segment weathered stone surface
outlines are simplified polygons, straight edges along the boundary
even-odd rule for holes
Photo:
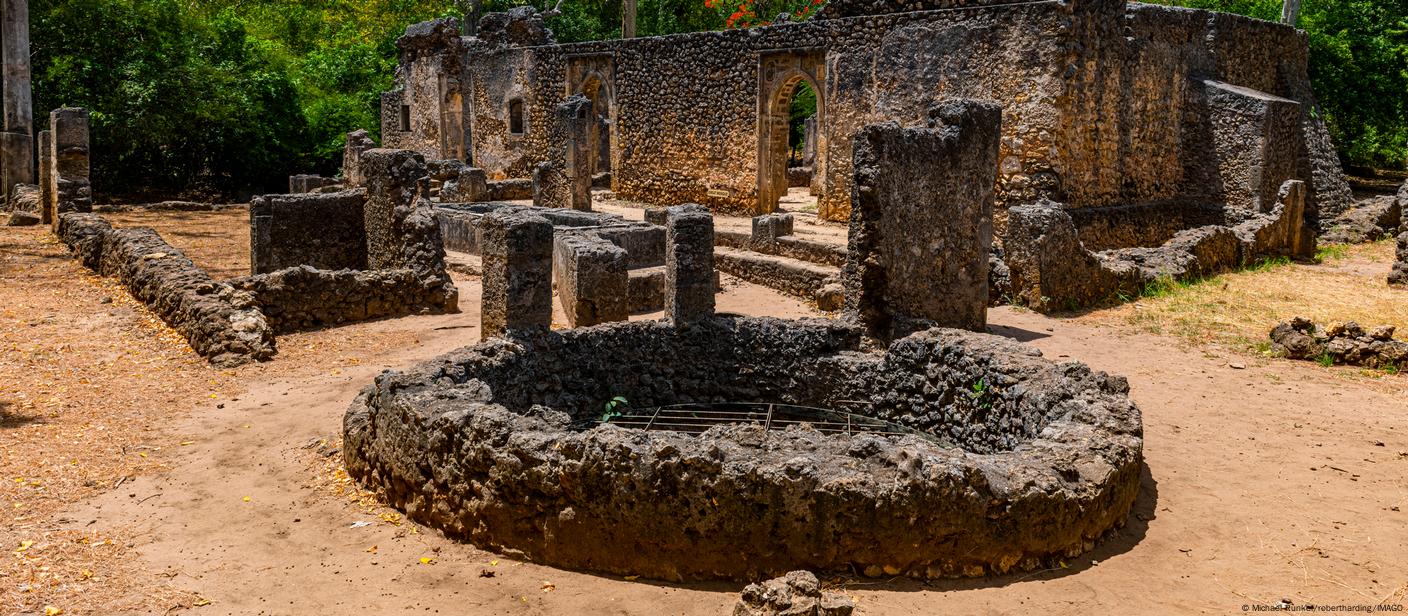
[[[1394,235],[1401,224],[1403,207],[1408,200],[1408,182],[1404,188],[1400,188],[1398,196],[1383,196],[1360,201],[1337,217],[1324,223],[1325,231],[1320,237],[1321,241],[1332,243],[1359,243],[1375,241]]]
[[[592,129],[597,120],[594,114],[592,101],[581,95],[575,95],[568,98],[556,108],[557,122],[562,129],[565,142],[563,170],[566,182],[567,201],[566,206],[578,211],[590,211],[593,168],[597,147],[592,138]]]
[[[549,565],[664,579],[756,579],[802,568],[823,572],[876,571],[931,578],[983,575],[1043,567],[1090,549],[1095,539],[1123,522],[1140,487],[1142,426],[1125,381],[1072,362],[1053,364],[1033,349],[1000,337],[936,328],[892,342],[885,353],[863,353],[860,327],[838,320],[789,320],[718,316],[682,329],[660,321],[617,323],[481,343],[402,372],[385,372],[355,400],[343,421],[347,472],[413,519],[486,549],[510,549]],[[596,424],[604,402],[618,395],[635,407],[724,400],[770,402],[838,409],[845,400],[874,400],[863,413],[911,427],[932,436],[824,435],[805,425],[766,432],[761,425],[721,426],[699,435]]]
[[[414,270],[406,269],[357,270],[348,269],[330,270],[301,265],[263,274],[229,280],[228,285],[249,293],[275,332],[281,334],[339,325],[359,321],[416,314],[433,314],[457,312],[456,297],[448,297],[441,286],[426,283]]]
[[[1007,231],[1004,246],[1004,260],[1010,273],[1012,302],[1041,311],[1048,311],[1092,304],[1106,298],[1130,277],[1103,267],[1098,257],[1083,247],[1072,219],[1059,204],[1044,200],[1036,203],[1009,208]]]
[[[325,188],[332,187],[340,187],[342,183],[338,178],[327,178],[314,174],[297,174],[289,176],[289,193],[294,194],[313,193]]]
[[[483,264],[481,331],[484,338],[509,336],[548,329],[552,323],[553,226],[547,219],[524,210],[505,209],[488,213],[480,223]]]
[[[532,199],[534,207],[547,208],[564,208],[571,209],[571,181],[561,164],[550,161],[543,161],[534,167],[532,177]]]
[[[1388,278],[1388,282],[1392,285],[1401,285],[1408,286],[1408,229],[1396,236],[1396,245],[1395,260]]]
[[[13,212],[18,211],[32,213],[36,216],[40,215],[42,198],[40,187],[34,184],[15,184],[9,191],[6,204],[6,210]]]
[[[992,200],[1000,138],[1001,110],[995,103],[952,100],[930,110],[930,128],[905,129],[894,123],[867,126],[856,135],[848,261],[843,273],[848,311],[857,316],[872,336],[883,339],[898,337],[926,322],[981,331],[986,325],[988,255],[992,241]]]
[[[52,139],[52,132],[48,130],[43,130],[38,133],[37,144],[37,179],[40,192],[39,208],[43,224],[53,225],[54,201],[52,175],[52,162],[50,154],[53,148]]]
[[[1408,342],[1397,341],[1393,339],[1395,328],[1391,326],[1381,326],[1367,332],[1356,322],[1334,323],[1323,329],[1319,329],[1308,318],[1294,317],[1290,321],[1280,323],[1273,328],[1270,334],[1273,353],[1289,358],[1323,361],[1338,364],[1402,368],[1408,360]]]
[[[776,578],[759,583],[750,584],[744,588],[733,612],[733,616],[850,616],[854,610],[854,604],[849,597],[839,593],[823,592],[819,580],[810,571],[798,570]]]
[[[260,195],[252,200],[249,208],[251,237],[251,274],[263,274],[286,268],[307,265],[317,269],[336,270],[368,270],[367,243],[363,206],[366,199],[365,191],[359,189],[327,194]]]
[[[441,189],[440,198],[441,202],[455,202],[466,203],[489,201],[489,188],[486,175],[483,169],[466,167],[460,171],[455,178],[446,182]]]
[[[78,254],[85,264],[104,275],[117,278],[134,296],[185,337],[195,351],[217,366],[225,367],[271,358],[275,352],[273,332],[251,295],[226,284],[217,282],[151,229],[113,229],[97,215],[64,212],[59,215],[58,231],[61,240]]]
[[[1214,199],[1227,207],[1255,212],[1270,211],[1276,202],[1277,192],[1284,181],[1296,178],[1298,161],[1302,150],[1300,121],[1302,114],[1299,103],[1254,89],[1206,79],[1201,84],[1203,99],[1207,104],[1208,123],[1211,129],[1212,160],[1198,168],[1207,173],[1206,185],[1223,191]]]
[[[7,218],[6,226],[31,226],[41,224],[42,220],[40,214],[34,211],[19,210],[15,210],[10,212]]]
[[[48,158],[50,187],[49,191],[53,196],[53,214],[50,218],[57,227],[57,215],[66,212],[86,213],[92,211],[92,192],[89,180],[89,114],[84,108],[61,108],[50,112],[50,128],[52,148]]]
[[[621,198],[665,205],[697,201],[719,211],[759,213],[759,169],[775,163],[759,142],[778,118],[768,112],[804,78],[820,93],[816,129],[807,131],[808,157],[823,219],[846,220],[850,203],[854,133],[865,125],[888,121],[911,125],[942,97],[982,97],[1000,101],[1010,120],[1003,125],[994,197],[997,210],[1047,197],[1074,209],[1122,206],[1144,207],[1151,212],[1193,204],[1218,206],[1220,195],[1255,193],[1269,201],[1284,178],[1308,183],[1306,220],[1316,226],[1319,212],[1337,214],[1351,197],[1309,88],[1306,38],[1294,28],[1233,15],[1133,3],[1086,0],[1052,3],[848,0],[823,9],[865,18],[811,20],[768,27],[555,45],[533,34],[511,43],[499,35],[513,19],[505,13],[469,44],[445,35],[442,43],[403,56],[395,94],[383,101],[383,110],[409,105],[413,129],[401,145],[454,143],[455,110],[438,89],[461,93],[474,127],[471,158],[493,178],[530,178],[534,164],[560,158],[554,108],[569,96],[600,91],[609,115],[603,143],[613,164],[612,188]],[[1259,166],[1280,170],[1289,160],[1294,175],[1234,173],[1210,185],[1201,165],[1219,162],[1215,130],[1245,110],[1276,121],[1258,123]],[[1235,105],[1208,106],[1205,80],[1226,92],[1254,92]],[[539,33],[541,21],[525,6],[516,21]],[[395,111],[383,113],[383,134],[397,134],[399,117]],[[1298,110],[1299,116],[1255,109],[1251,102]],[[521,110],[517,132],[509,109]],[[964,10],[925,11],[957,4]],[[815,70],[817,50],[825,71]]]
[[[442,306],[457,306],[458,292],[445,269],[444,248],[434,207],[428,198],[428,173],[422,157],[415,152],[404,150],[372,149],[363,153],[362,164],[367,180],[366,198],[363,208],[367,248],[367,268],[372,269],[408,269],[416,273],[425,288],[438,288],[443,297]]]
[[[695,203],[670,208],[667,212],[665,318],[679,328],[713,316],[715,306],[714,237],[713,219],[706,208]]]
[[[553,268],[557,291],[569,324],[574,327],[584,327],[612,321],[625,321],[628,317],[629,284],[627,251],[591,232],[557,234],[554,241]]]
[[[532,6],[519,6],[504,12],[488,13],[481,18],[477,30],[477,38],[489,49],[500,49],[514,47],[531,47],[554,44],[555,40],[552,32],[547,26],[542,13]]]
[[[343,160],[342,177],[349,188],[365,186],[365,176],[361,168],[361,157],[364,152],[376,147],[375,142],[365,129],[358,129],[347,134]]]

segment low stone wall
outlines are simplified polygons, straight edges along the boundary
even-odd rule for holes
[[[273,331],[251,295],[226,284],[217,282],[151,229],[114,229],[98,215],[62,212],[58,216],[58,234],[61,240],[79,255],[84,264],[104,275],[117,278],[134,296],[185,337],[195,351],[216,366],[227,367],[272,357],[275,352]]]
[[[760,215],[752,219],[752,230],[750,234],[720,231],[716,233],[716,245],[724,246],[795,259],[835,267],[844,267],[846,260],[846,247],[803,239],[794,235],[794,222],[792,213]]]
[[[1267,258],[1282,256],[1309,258],[1317,250],[1313,232],[1304,222],[1305,195],[1303,182],[1292,180],[1282,185],[1275,208],[1265,214],[1249,214],[1236,226],[1209,225],[1177,232],[1170,240],[1156,248],[1129,248],[1094,252],[1085,247],[1070,215],[1061,205],[1046,201],[1013,207],[1009,211],[1008,230],[1004,243],[1004,259],[1010,275],[1013,302],[1041,310],[1059,310],[1091,305],[1123,295],[1136,296],[1149,284],[1164,278],[1187,280],[1214,274]]]
[[[1395,328],[1391,326],[1379,326],[1367,332],[1355,322],[1337,323],[1321,329],[1308,319],[1296,316],[1289,321],[1278,324],[1270,333],[1273,353],[1287,358],[1323,361],[1327,359],[1334,364],[1362,365],[1372,367],[1408,367],[1408,342],[1397,341],[1393,339]]]
[[[352,403],[343,423],[348,473],[412,519],[487,549],[510,550],[551,565],[664,579],[755,579],[796,569],[937,578],[1033,570],[1087,551],[1105,532],[1122,524],[1139,489],[1142,435],[1139,411],[1129,399],[1127,383],[1074,362],[1052,363],[1028,346],[985,334],[935,328],[894,341],[883,354],[861,352],[861,328],[841,322],[717,316],[679,324],[646,321],[514,336],[455,351],[403,373],[385,372]],[[857,412],[923,432],[928,436],[826,435],[804,424],[777,431],[758,425],[719,426],[699,435],[597,424],[603,403],[619,395],[639,409],[678,403],[749,401],[841,408],[855,400],[874,401]]]
[[[533,198],[533,185],[531,179],[508,179],[504,180],[487,182],[485,197],[487,201],[500,201],[527,200]]]
[[[458,311],[458,292],[434,279],[425,280],[409,269],[331,271],[307,266],[300,266],[227,281],[230,286],[250,294],[275,332],[281,334],[366,320],[420,314],[438,314]]]
[[[351,269],[367,269],[367,245],[363,210],[365,191],[359,189],[325,194],[295,194],[258,196],[251,201],[250,210],[251,246],[251,274],[264,274],[287,268],[305,265],[328,270]]]

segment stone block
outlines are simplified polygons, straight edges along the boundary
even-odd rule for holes
[[[707,208],[695,203],[668,208],[666,230],[666,261],[665,318],[677,326],[685,326],[713,316],[715,305],[714,265],[713,261],[714,233],[713,219]]]
[[[1268,213],[1274,206],[1282,182],[1299,177],[1297,168],[1302,148],[1300,103],[1253,89],[1211,80],[1203,81],[1203,93],[1206,99],[1212,143],[1212,165],[1208,170],[1216,177],[1208,178],[1210,187],[1221,190],[1220,201],[1231,208]]]
[[[1396,285],[1408,286],[1408,229],[1399,234],[1396,239],[1396,258],[1391,271],[1388,277],[1389,284]]]
[[[627,251],[591,232],[559,233],[554,241],[553,266],[557,289],[569,326],[584,327],[607,322],[628,320],[629,308],[628,301],[629,295],[628,256]]]
[[[770,243],[776,242],[779,237],[793,235],[794,219],[792,213],[773,213],[752,218],[752,233],[751,237],[753,242]]]
[[[92,212],[92,195],[89,180],[89,113],[82,108],[61,108],[50,112],[50,128],[52,144],[49,156],[50,189],[53,195],[54,203],[52,222],[60,214],[66,212]]]
[[[456,178],[445,183],[441,190],[440,199],[442,203],[455,202],[468,203],[488,201],[489,193],[487,175],[483,169],[467,167],[461,170]]]
[[[516,209],[495,211],[485,215],[480,225],[483,270],[481,318],[483,338],[550,329],[552,316],[553,226],[548,220],[530,212]]]

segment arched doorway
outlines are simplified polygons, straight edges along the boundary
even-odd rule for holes
[[[755,213],[764,214],[778,211],[779,202],[789,194],[788,167],[795,162],[799,163],[805,149],[814,151],[813,174],[819,177],[825,171],[825,124],[824,53],[819,51],[804,52],[784,52],[760,57],[759,87],[757,204]],[[811,132],[814,143],[806,144],[808,116],[813,117],[815,129]],[[802,195],[817,194],[804,185],[799,190]],[[823,182],[807,182],[813,186],[824,186]]]

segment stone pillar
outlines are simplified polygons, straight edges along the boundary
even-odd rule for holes
[[[559,123],[564,127],[566,135],[565,156],[565,169],[568,185],[568,195],[571,209],[583,211],[591,211],[591,187],[595,144],[591,143],[595,120],[590,99],[580,95],[574,95],[558,106],[557,111]]]
[[[52,151],[48,157],[50,161],[50,187],[54,202],[53,224],[57,225],[59,215],[65,212],[92,212],[92,195],[89,180],[89,113],[83,108],[61,108],[50,112],[50,125]]]
[[[899,337],[930,324],[983,331],[986,323],[988,256],[992,242],[992,211],[1002,110],[996,103],[953,99],[929,110],[930,128],[906,129],[894,122],[865,126],[854,137],[853,180],[848,258],[843,272],[846,310],[864,326],[870,336],[883,340]]]
[[[668,208],[666,229],[666,265],[665,318],[677,326],[685,326],[712,317],[715,309],[715,280],[713,259],[714,233],[713,219],[707,208],[695,203]]]
[[[506,208],[486,214],[481,221],[482,282],[481,317],[482,338],[501,337],[517,332],[547,331],[551,326],[552,308],[553,226],[546,219],[529,211],[513,208]]]
[[[751,240],[756,243],[767,244],[776,243],[778,237],[789,236],[794,233],[794,216],[790,213],[775,213],[757,216],[752,219]]]
[[[591,232],[566,232],[557,236],[554,242],[553,267],[559,296],[569,325],[573,327],[583,327],[609,322],[627,320],[629,287],[628,256],[626,250]]]
[[[40,189],[40,211],[42,224],[52,224],[54,201],[54,196],[52,190],[52,153],[53,147],[52,132],[48,130],[38,132],[38,185]]]
[[[34,155],[29,28],[29,16],[27,0],[0,0],[0,57],[3,61],[3,92],[4,130],[0,137],[0,190],[7,198],[15,183],[34,183]]]
[[[622,39],[634,38],[636,34],[637,4],[636,0],[623,0],[622,13]]]
[[[364,152],[377,147],[365,129],[360,129],[347,134],[346,141],[342,174],[346,184],[350,188],[365,185],[365,176],[361,169],[361,157]]]

